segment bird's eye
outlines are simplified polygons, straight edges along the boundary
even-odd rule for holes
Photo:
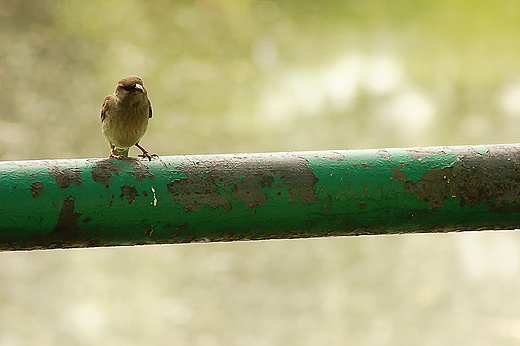
[[[126,91],[130,91],[131,87],[129,86],[123,86],[122,88]]]

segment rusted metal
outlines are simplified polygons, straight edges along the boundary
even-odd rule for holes
[[[441,232],[492,229],[514,229],[520,227],[520,145],[497,145],[371,150],[351,150],[257,154],[204,155],[161,157],[151,161],[139,159],[89,159],[0,162],[0,250],[12,250],[196,242],[424,232]]]

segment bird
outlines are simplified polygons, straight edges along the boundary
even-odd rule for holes
[[[138,157],[146,157],[151,161],[152,157],[157,157],[157,154],[149,154],[139,143],[147,129],[149,120],[152,116],[152,107],[142,80],[139,76],[133,75],[124,78],[119,81],[115,90],[114,94],[106,96],[103,103],[101,111],[102,132],[110,146],[110,158],[121,160],[128,156],[129,149],[134,145],[143,152]]]

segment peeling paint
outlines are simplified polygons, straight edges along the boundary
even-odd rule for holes
[[[122,199],[125,197],[129,198],[128,199],[128,203],[130,204],[135,201],[136,197],[140,196],[139,195],[135,186],[122,185],[121,188],[122,193],[119,197]]]
[[[51,177],[56,180],[57,185],[62,189],[67,188],[74,184],[80,187],[82,186],[81,180],[84,180],[81,176],[81,170],[78,168],[60,168],[54,165],[52,165],[48,168],[48,172]]]
[[[429,209],[444,207],[444,201],[446,198],[446,192],[447,184],[450,178],[446,178],[446,175],[451,176],[452,167],[441,170],[434,168],[427,173],[423,174],[421,178],[417,182],[411,181],[405,181],[403,186],[404,192],[408,192],[417,195],[419,199],[427,202]]]
[[[42,194],[43,192],[43,183],[38,181],[39,182],[35,182],[30,185],[31,193],[33,197],[36,197]]]
[[[94,160],[90,161],[96,165],[91,170],[92,177],[95,182],[103,184],[104,186],[108,188],[113,179],[113,175],[117,175],[129,164],[133,171],[127,173],[135,177],[135,178],[139,183],[143,182],[145,178],[154,178],[154,175],[149,172],[149,167],[141,162],[141,160],[134,158],[127,158],[123,160],[108,159]]]
[[[317,152],[312,152],[311,156],[313,156],[316,158],[325,158],[334,160],[339,161],[341,161],[345,159],[345,156],[342,154],[338,152],[332,151],[315,151]]]
[[[153,206],[156,207],[157,205],[158,200],[156,196],[156,192],[154,188],[155,187],[151,187],[151,189],[153,193]]]
[[[380,156],[387,160],[390,158],[390,153],[386,150],[380,150],[375,154]]]
[[[148,178],[153,179],[154,175],[150,173],[149,168],[148,166],[144,164],[138,159],[130,158],[130,159],[123,161],[125,162],[129,162],[134,171],[133,172],[129,172],[129,174],[133,175],[139,183],[142,183],[145,178]]]
[[[429,209],[445,207],[444,201],[449,197],[460,201],[460,206],[472,206],[482,203],[496,211],[501,210],[513,203],[520,207],[520,180],[518,175],[520,158],[518,155],[513,158],[497,160],[497,153],[488,152],[485,156],[495,156],[494,160],[487,162],[481,160],[477,157],[483,154],[467,154],[461,155],[453,166],[442,169],[434,168],[423,174],[417,182],[405,181],[403,187],[405,192],[409,192],[418,196],[420,200],[427,201]]]
[[[81,229],[78,227],[77,222],[78,218],[83,214],[74,211],[75,204],[75,200],[72,196],[68,196],[63,202],[62,208],[59,216],[57,224],[54,229],[50,232],[49,236],[54,236],[61,239],[66,240],[73,240],[78,238],[81,233]]]
[[[421,161],[425,158],[429,157],[431,155],[447,155],[446,151],[437,149],[430,150],[426,150],[421,148],[416,148],[418,149],[410,149],[406,150],[406,151],[413,160]]]
[[[0,163],[0,250],[75,247],[259,239],[287,238],[390,233],[443,232],[458,230],[503,229],[520,228],[520,144],[406,149],[358,150],[257,154],[209,155],[160,157],[162,161],[97,159],[57,160]]]
[[[482,145],[479,145],[475,146],[471,146],[472,149],[477,153],[483,155],[488,153],[489,151],[489,150],[488,146]]]
[[[399,182],[407,181],[406,173],[403,171],[398,167],[394,167],[392,170],[393,175],[393,179]]]
[[[183,159],[182,164],[185,168],[186,178],[178,178],[167,184],[167,190],[175,195],[175,200],[184,206],[186,211],[199,211],[206,205],[215,208],[222,206],[226,212],[232,209],[232,199],[244,204],[246,209],[255,209],[265,203],[269,197],[261,188],[271,188],[276,178],[282,181],[292,199],[300,199],[303,204],[312,204],[316,198],[316,194],[313,188],[317,181],[312,171],[308,168],[306,159],[291,154],[281,158],[274,155],[266,154],[260,157],[253,155],[242,156],[238,155],[230,157],[223,156],[210,161],[198,157],[193,160]],[[220,193],[229,189],[229,193],[222,194]]]
[[[63,202],[61,210],[55,227],[49,232],[45,234],[41,234],[37,233],[24,240],[21,246],[26,249],[51,248],[71,247],[72,246],[78,247],[83,246],[92,246],[95,244],[90,240],[82,239],[82,232],[80,228],[77,224],[78,218],[83,214],[75,211],[75,200],[72,196],[68,196]]]
[[[91,174],[94,182],[102,184],[108,188],[110,183],[112,180],[112,176],[113,174],[117,175],[121,171],[123,167],[114,160],[112,159],[101,159],[99,160],[91,160],[94,164],[91,170]]]

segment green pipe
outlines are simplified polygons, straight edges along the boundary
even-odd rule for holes
[[[256,154],[202,155],[161,157],[150,162],[144,159],[85,159],[0,162],[0,250],[22,250],[79,247],[295,238],[371,234],[384,234],[520,228],[520,144],[473,146],[367,150],[350,150]]]

